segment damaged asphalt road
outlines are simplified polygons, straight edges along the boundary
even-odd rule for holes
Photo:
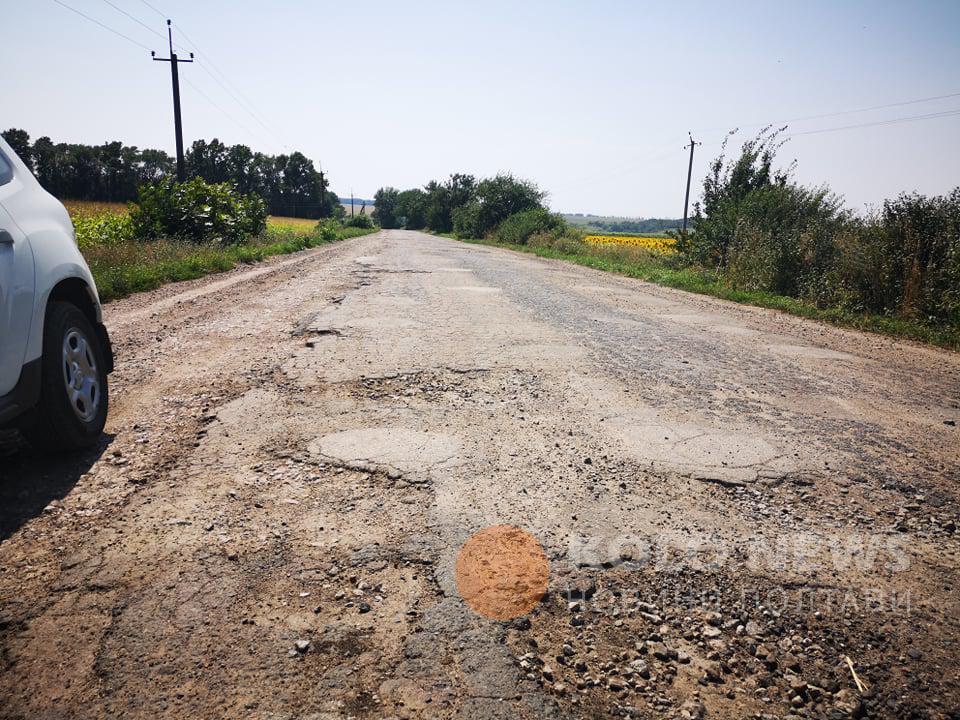
[[[118,355],[106,436],[97,450],[72,458],[43,458],[7,442],[0,452],[0,717],[486,718],[583,717],[956,717],[960,712],[960,615],[957,604],[960,429],[959,355],[670,290],[558,262],[404,231],[386,231],[111,303],[105,310]],[[461,601],[453,571],[459,549],[473,533],[501,523],[520,527],[538,539],[550,561],[548,593],[531,614],[508,621],[488,620]]]

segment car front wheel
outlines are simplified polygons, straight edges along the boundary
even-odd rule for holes
[[[30,442],[40,447],[53,450],[75,450],[93,445],[100,439],[106,420],[108,405],[107,363],[99,338],[87,317],[73,304],[62,302],[52,302],[48,306],[44,328],[40,402],[32,419],[23,430]]]

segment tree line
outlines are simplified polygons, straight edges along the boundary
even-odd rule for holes
[[[654,218],[640,218],[642,219],[614,220],[590,220],[586,226],[606,232],[619,233],[640,233],[661,232],[667,230],[679,230],[682,225],[682,219]]]
[[[454,232],[462,237],[482,238],[510,216],[530,210],[545,210],[546,194],[530,181],[517,178],[510,174],[499,174],[494,177],[477,180],[474,175],[455,173],[445,181],[431,181],[422,188],[415,188],[402,191],[392,187],[379,188],[375,196],[374,217],[383,228],[427,229],[442,233]]]
[[[1,134],[34,173],[43,187],[58,198],[115,202],[137,201],[140,186],[158,182],[175,174],[175,160],[164,151],[127,145],[117,140],[96,146],[74,143],[54,143],[47,135],[32,141],[26,130],[11,128]],[[296,151],[289,154],[267,155],[240,144],[228,146],[217,139],[195,141],[184,155],[187,177],[200,178],[213,183],[231,183],[240,193],[260,195],[271,214],[307,218],[330,217],[343,212],[338,198],[329,188],[329,182],[306,155]]]

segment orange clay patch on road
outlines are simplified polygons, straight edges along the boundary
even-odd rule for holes
[[[540,602],[546,592],[549,573],[549,562],[539,542],[529,533],[511,525],[499,525],[483,529],[470,537],[461,549],[456,562],[456,582],[459,593],[474,611],[491,619],[506,620],[526,614]]]

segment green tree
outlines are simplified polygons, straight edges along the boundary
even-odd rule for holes
[[[15,128],[11,128],[2,132],[2,136],[24,163],[33,171],[34,167],[29,134],[24,130]]]
[[[468,204],[473,198],[476,188],[476,179],[471,174],[451,174],[447,181],[442,184],[432,180],[425,188],[425,220],[427,227],[437,232],[449,232],[453,229],[453,214],[455,210]]]
[[[228,149],[219,139],[215,138],[208,143],[203,139],[194,141],[185,154],[185,163],[187,174],[191,177],[199,177],[210,183],[221,183],[235,180],[230,175],[230,168],[228,162]]]
[[[378,190],[374,196],[375,208],[373,212],[373,217],[382,228],[389,229],[398,228],[397,215],[397,204],[400,192],[396,188],[390,187],[383,187]]]
[[[397,200],[395,212],[398,223],[411,230],[418,230],[426,227],[426,193],[419,189],[411,189],[399,193]]]
[[[498,174],[497,176],[479,181],[473,199],[453,212],[454,228],[458,235],[466,237],[484,237],[510,216],[521,212],[542,208],[546,195],[532,182],[516,178],[510,174]]]
[[[49,137],[43,136],[36,140],[32,149],[34,164],[34,170],[40,184],[49,192],[57,196],[62,196],[59,190],[58,183],[60,176],[60,166],[59,153],[57,148]]]

